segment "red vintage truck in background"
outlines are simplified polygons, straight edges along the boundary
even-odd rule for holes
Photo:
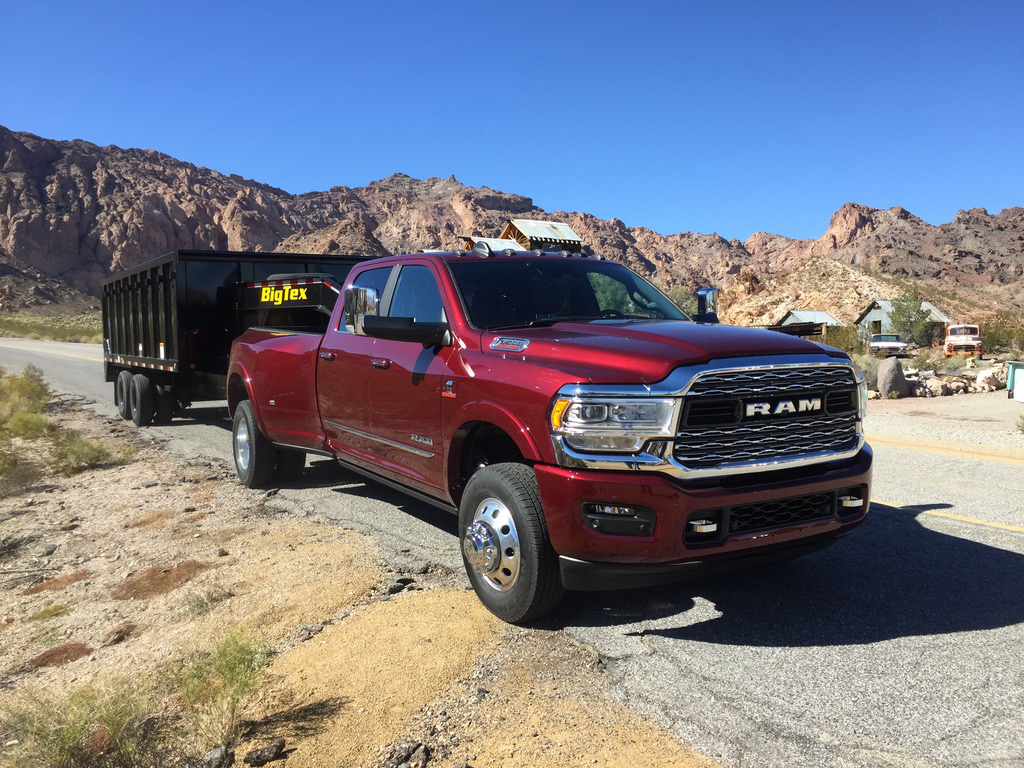
[[[302,469],[306,453],[333,456],[346,466],[456,514],[465,568],[482,603],[507,622],[525,622],[553,611],[565,589],[586,590],[642,586],[792,557],[824,547],[862,522],[867,511],[872,456],[861,429],[867,396],[862,377],[840,351],[784,334],[692,321],[652,285],[620,264],[596,257],[507,251],[497,255],[484,247],[481,252],[423,253],[374,260],[355,265],[342,287],[325,278],[295,277],[249,284],[253,299],[291,317],[246,331],[233,345],[227,378],[237,473],[245,485],[261,486]],[[313,303],[327,311],[323,293],[340,295],[326,326],[296,318]],[[695,319],[717,321],[705,307]]]

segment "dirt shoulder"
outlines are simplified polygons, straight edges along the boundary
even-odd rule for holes
[[[287,766],[373,766],[395,764],[395,743],[426,744],[432,766],[713,765],[637,714],[607,697],[605,674],[595,653],[557,633],[506,626],[482,608],[459,574],[437,569],[395,570],[369,537],[317,518],[295,519],[274,506],[274,494],[243,489],[228,466],[210,460],[181,461],[124,422],[104,419],[65,402],[50,414],[53,419],[88,436],[138,444],[138,456],[130,465],[97,469],[69,478],[52,478],[19,496],[0,499],[0,709],[37,686],[57,690],[121,679],[152,680],[240,626],[275,650],[261,696],[250,711],[249,743],[239,748],[239,762],[250,746],[285,737]]]

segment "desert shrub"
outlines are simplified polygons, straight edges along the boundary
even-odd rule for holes
[[[118,463],[114,454],[98,441],[65,432],[60,434],[54,439],[50,454],[51,469],[60,474],[71,475],[93,468]]]
[[[30,364],[19,375],[11,375],[0,369],[0,425],[6,424],[13,415],[20,412],[38,412],[50,401],[52,394],[44,379],[42,370]]]
[[[271,650],[238,630],[227,636],[213,648],[182,669],[175,682],[195,731],[204,740],[203,749],[234,745],[239,736],[242,716],[258,691],[263,680],[263,668],[270,662]]]
[[[981,336],[986,353],[999,353],[1016,352],[1024,349],[1024,328],[1000,317],[999,319],[987,321],[980,326]]]
[[[57,428],[50,420],[41,414],[32,412],[19,411],[11,416],[3,427],[9,436],[25,439],[37,439],[53,433]]]
[[[843,351],[851,355],[864,351],[864,344],[857,326],[853,325],[848,326],[834,327],[828,327],[827,332],[826,343]]]
[[[864,353],[851,355],[851,358],[854,364],[864,375],[869,389],[877,389],[878,385],[878,368],[881,360],[873,355]]]
[[[13,768],[155,768],[163,764],[163,738],[162,719],[153,713],[149,696],[140,691],[137,681],[104,688],[86,687],[70,691],[21,690],[2,714],[10,749],[3,753],[3,763]]]
[[[70,612],[70,608],[67,604],[61,603],[53,603],[37,612],[29,617],[33,621],[47,621],[51,619],[61,617],[66,615]]]
[[[0,497],[16,494],[31,486],[41,475],[41,470],[37,463],[26,454],[25,450],[14,445],[7,439],[0,437]]]

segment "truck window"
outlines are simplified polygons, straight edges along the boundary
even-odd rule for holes
[[[440,322],[445,319],[442,301],[436,280],[427,266],[413,265],[402,268],[388,314],[392,317],[411,317],[420,322]]]

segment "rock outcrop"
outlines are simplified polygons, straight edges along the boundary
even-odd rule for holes
[[[962,210],[952,222],[935,227],[899,207],[884,210],[848,203],[837,211],[824,235],[816,240],[796,240],[768,233],[755,233],[745,243],[712,234],[681,233],[665,235],[615,219],[604,221],[586,213],[541,210],[528,197],[464,185],[453,177],[419,180],[399,173],[361,188],[340,187],[297,195],[258,182],[192,165],[152,150],[100,147],[84,141],[53,141],[0,127],[0,302],[10,309],[34,282],[47,296],[21,300],[25,306],[91,301],[105,276],[177,248],[384,254],[460,246],[459,235],[471,233],[496,235],[509,217],[544,218],[567,222],[595,252],[621,260],[668,290],[713,284],[723,288],[723,318],[731,322],[773,323],[788,309],[827,309],[848,322],[873,298],[891,298],[903,290],[896,278],[915,278],[952,292],[969,292],[964,307],[1024,308],[1024,208],[1012,208],[993,215],[982,209]]]

